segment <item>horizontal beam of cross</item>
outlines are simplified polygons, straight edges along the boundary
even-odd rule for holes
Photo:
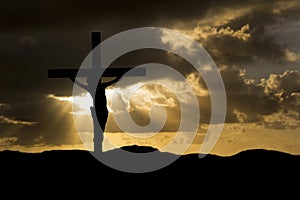
[[[101,77],[118,77],[122,76],[126,73],[126,76],[146,76],[146,69],[144,68],[111,68],[101,69],[101,68],[95,71],[95,69],[49,69],[48,72],[48,78],[64,78],[87,77],[91,75],[92,74],[102,72],[99,70],[103,70],[102,73],[103,73]],[[128,71],[132,69],[134,70],[130,71]]]

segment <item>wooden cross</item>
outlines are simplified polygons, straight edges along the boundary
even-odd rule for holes
[[[120,77],[127,73],[126,76],[146,76],[146,68],[136,68],[131,74],[129,70],[133,69],[133,67],[129,68],[128,67],[116,68],[101,68],[100,48],[96,48],[101,42],[101,32],[92,32],[92,50],[93,48],[92,55],[92,67],[90,68],[80,69],[80,73],[78,73],[79,69],[48,69],[48,78],[66,78],[85,77],[88,79],[93,77],[88,77],[94,74],[92,71],[96,72],[101,70],[105,70],[104,71],[99,79],[100,82],[102,77]],[[103,132],[104,132],[99,125],[94,107],[91,107],[91,112],[93,120],[94,128],[94,153],[102,152]]]

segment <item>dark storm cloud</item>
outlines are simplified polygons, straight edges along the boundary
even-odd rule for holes
[[[194,0],[186,2],[169,0],[158,2],[130,0],[132,1],[99,1],[95,0],[91,1],[65,1],[61,2],[48,0],[43,2],[37,1],[28,1],[24,2],[14,1],[8,1],[2,2],[2,10],[1,8],[2,17],[1,30],[30,29],[67,29],[72,28],[76,29],[81,28],[98,25],[102,25],[110,28],[114,27],[119,30],[122,27],[151,25],[167,21],[171,22],[175,20],[181,20],[198,19],[205,16],[210,10],[220,10],[224,7],[233,7],[238,8],[244,5],[250,5],[249,1],[239,1],[237,4],[236,1],[201,1],[201,2]],[[111,22],[118,23],[113,25]]]
[[[100,26],[107,27],[111,29],[119,30],[123,28],[131,28],[150,25],[157,25],[172,26],[175,21],[197,20],[210,17],[228,10],[236,10],[249,7],[260,12],[261,16],[260,21],[266,21],[275,9],[280,9],[295,1],[284,1],[268,0],[264,1],[254,0],[242,0],[236,1],[232,0],[226,1],[218,0],[212,1],[208,0],[202,1],[194,0],[183,2],[178,0],[152,1],[140,1],[136,0],[118,1],[99,1],[95,0],[89,1],[65,1],[61,2],[48,0],[42,2],[31,0],[24,2],[7,0],[1,3],[1,29],[5,31],[12,30],[55,30],[60,29],[67,30],[71,28],[77,30],[82,29],[93,28]],[[284,13],[285,16],[290,14]]]
[[[253,64],[259,60],[263,60],[275,62],[282,62],[282,60],[285,60],[285,53],[283,48],[276,43],[274,39],[270,36],[266,35],[263,27],[257,28],[249,26],[252,28],[251,33],[251,38],[245,41],[231,36],[225,35],[220,35],[212,36],[203,42],[204,47],[210,54],[213,58],[217,64],[238,65]]]
[[[230,20],[218,25],[210,27],[203,27],[205,34],[205,29],[213,29],[216,33],[209,35],[204,39],[200,32],[199,35],[199,40],[218,64],[236,65],[255,64],[261,60],[282,64],[287,62],[286,55],[284,47],[278,44],[273,36],[268,34],[266,30],[267,25],[279,23],[283,20],[290,19],[299,18],[299,12],[297,14],[294,10],[299,10],[299,6],[294,2],[294,4],[286,10],[278,5],[279,1],[272,3],[264,1],[261,1],[261,3],[251,8],[251,12],[247,12]],[[244,34],[248,34],[248,38],[237,37],[237,34],[241,34],[241,32]],[[224,34],[226,29],[230,29],[234,33],[228,34],[230,33]],[[276,9],[282,9],[281,13],[276,13]],[[246,25],[248,29],[242,32]],[[286,2],[287,5],[292,2]]]

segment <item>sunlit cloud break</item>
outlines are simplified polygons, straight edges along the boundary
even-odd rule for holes
[[[51,98],[60,101],[65,101],[73,104],[73,111],[69,113],[71,113],[77,115],[89,115],[90,113],[90,108],[93,104],[93,102],[92,98],[89,93],[83,93],[82,95],[76,96],[56,96],[52,94],[51,94],[46,97]]]

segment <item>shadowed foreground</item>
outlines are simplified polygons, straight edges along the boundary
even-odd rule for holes
[[[89,152],[80,150],[67,150],[63,151],[51,151],[40,153],[24,153],[8,151],[0,152],[1,172],[9,176],[1,176],[1,181],[7,185],[14,184],[20,181],[24,183],[28,180],[33,181],[36,185],[40,186],[46,183],[53,183],[65,185],[90,186],[96,186],[90,183],[95,181],[99,183],[99,188],[104,183],[111,187],[125,186],[128,181],[135,183],[132,187],[146,187],[148,183],[151,188],[154,181],[155,184],[184,186],[188,188],[192,187],[199,188],[205,185],[208,187],[244,187],[244,184],[251,185],[252,190],[254,187],[261,188],[257,185],[265,185],[270,183],[281,186],[295,182],[296,184],[300,179],[300,156],[296,156],[275,151],[261,150],[249,150],[230,157],[223,157],[212,155],[199,159],[197,154],[193,154],[182,156],[172,164],[162,169],[148,173],[136,174],[121,172],[106,166],[94,158]],[[154,150],[150,147],[142,147],[133,146],[129,147],[124,147],[127,151],[138,152],[150,152]]]
[[[208,155],[201,159],[198,158],[198,154],[193,154],[182,156],[172,164],[160,170],[149,173],[152,175],[156,174],[163,175],[186,175],[191,174],[195,177],[202,177],[204,169],[213,172],[221,176],[234,176],[238,175],[245,176],[251,176],[254,172],[264,176],[269,176],[273,175],[273,170],[278,170],[276,176],[285,175],[299,175],[300,171],[300,156],[291,155],[286,153],[260,149],[262,150],[248,150],[229,157],[224,157],[213,155]],[[0,152],[0,161],[2,170],[12,170],[15,168],[20,170],[14,172],[22,175],[25,169],[33,172],[37,169],[45,169],[47,168],[60,171],[70,169],[77,169],[83,173],[88,173],[99,174],[99,177],[103,172],[129,176],[130,174],[118,171],[110,168],[104,165],[94,158],[89,152],[80,150],[58,150],[56,151],[47,151],[40,153],[24,153],[13,151],[6,151]],[[147,147],[130,146],[126,147],[121,148],[131,152],[146,153],[156,150],[151,147]],[[237,171],[242,168],[250,170],[251,171]],[[108,152],[118,151],[117,149]],[[169,153],[160,153],[164,155]],[[68,171],[64,172],[68,175]],[[22,165],[22,170],[19,169]],[[89,169],[87,172],[83,171]],[[283,169],[289,169],[286,171]]]

